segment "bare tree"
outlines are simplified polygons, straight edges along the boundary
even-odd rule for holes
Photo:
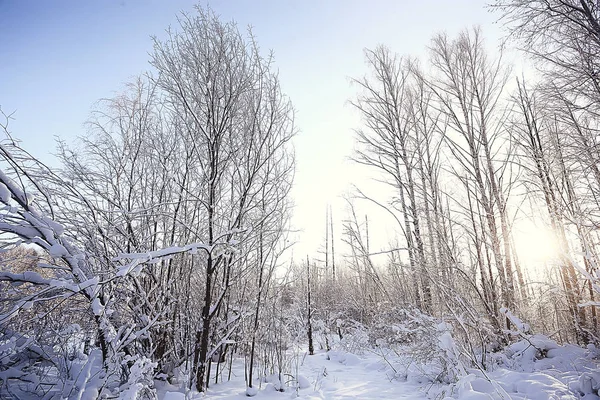
[[[597,2],[590,0],[554,0],[540,1],[518,0],[497,0],[490,6],[500,12],[512,39],[516,39],[524,51],[533,57],[549,82],[553,85],[571,101],[575,107],[585,109],[597,115],[600,104],[600,84],[598,80],[600,39],[600,10]]]
[[[421,220],[420,201],[425,203],[430,199],[422,199],[424,191],[428,188],[419,187],[419,175],[422,170],[417,157],[419,142],[416,132],[416,119],[411,109],[410,74],[407,63],[393,54],[385,47],[378,47],[375,51],[366,50],[367,62],[372,70],[373,78],[356,79],[352,82],[362,90],[357,99],[351,103],[362,115],[365,128],[356,131],[358,141],[360,145],[355,160],[360,163],[378,170],[394,192],[394,198],[389,207],[402,215],[402,223],[399,227],[403,232],[407,246],[411,268],[419,278],[420,285],[416,288],[416,299],[418,306],[431,311],[432,299],[424,243],[422,233],[424,229]]]
[[[525,142],[534,162],[537,180],[550,216],[550,223],[557,236],[563,256],[569,258],[561,261],[564,266],[562,279],[567,292],[569,307],[580,336],[582,327],[586,325],[586,314],[576,305],[583,295],[569,251],[564,231],[567,224],[575,227],[580,245],[589,256],[584,261],[587,275],[593,269],[591,259],[597,259],[597,249],[592,245],[591,234],[597,225],[598,195],[600,191],[600,171],[597,166],[600,157],[597,140],[600,92],[598,77],[600,40],[600,24],[598,2],[588,0],[544,1],[498,0],[491,6],[502,14],[510,35],[532,59],[541,73],[541,80],[532,94],[524,83],[520,85],[518,99],[529,140]],[[593,306],[590,315],[592,321],[590,326],[598,326]],[[594,297],[594,292],[588,279],[588,295]],[[542,98],[544,106],[539,106]]]
[[[573,327],[578,335],[581,334],[581,328],[584,324],[585,318],[584,310],[578,306],[580,296],[577,290],[577,278],[568,240],[565,216],[568,209],[561,204],[563,196],[556,174],[557,166],[564,166],[563,162],[555,162],[563,154],[554,146],[557,145],[554,135],[556,131],[551,113],[540,105],[539,92],[530,92],[524,82],[518,81],[518,90],[515,100],[519,107],[519,118],[515,121],[511,131],[515,138],[515,143],[518,143],[525,153],[522,159],[523,165],[532,175],[531,181],[531,193],[539,192],[545,202],[551,228],[555,235],[559,247],[558,254],[562,264],[561,275],[568,301],[570,313],[574,320]],[[568,195],[570,207],[576,207],[579,201],[572,195]],[[563,174],[567,171],[562,167],[558,168],[565,182],[571,179]],[[572,217],[579,213],[571,213]]]
[[[205,390],[207,364],[210,359],[210,342],[213,318],[218,314],[234,273],[240,273],[234,269],[242,266],[233,255],[220,252],[214,245],[223,237],[227,243],[233,240],[249,240],[248,235],[255,235],[251,228],[260,228],[260,200],[263,186],[268,185],[270,191],[276,191],[274,183],[289,185],[294,164],[286,145],[294,132],[292,108],[288,100],[282,95],[276,75],[270,71],[271,59],[263,59],[252,37],[246,40],[233,23],[223,23],[211,12],[198,8],[198,15],[184,15],[180,18],[181,32],[169,31],[167,40],[161,42],[156,39],[152,65],[159,71],[156,83],[166,94],[168,106],[181,124],[187,147],[192,150],[198,174],[194,183],[194,193],[206,216],[195,229],[211,249],[206,255],[202,280],[204,284],[201,323],[196,332],[196,347],[194,351],[194,361],[196,388],[201,391]],[[275,160],[283,164],[277,168],[273,167]]]
[[[511,180],[509,173],[507,158],[510,153],[502,123],[503,111],[500,101],[509,71],[502,64],[501,59],[491,61],[486,54],[480,29],[475,29],[471,32],[463,31],[456,40],[450,40],[445,34],[434,37],[431,48],[431,61],[437,75],[429,85],[434,92],[441,111],[446,114],[451,131],[445,135],[447,147],[460,167],[453,172],[465,185],[472,182],[466,189],[481,208],[486,225],[481,230],[483,243],[490,243],[493,262],[498,272],[503,302],[509,307],[515,307],[514,293],[518,286],[517,282],[522,286],[523,280],[520,270],[514,262],[511,246],[511,238],[506,198]]]

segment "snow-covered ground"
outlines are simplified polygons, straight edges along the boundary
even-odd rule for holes
[[[560,346],[545,337],[533,335],[510,346],[503,352],[495,355],[495,366],[489,371],[466,369],[467,374],[451,385],[434,383],[425,378],[424,367],[411,363],[409,358],[393,357],[390,352],[383,358],[381,350],[366,352],[360,356],[342,351],[319,351],[310,357],[305,352],[297,351],[292,363],[293,374],[284,374],[282,384],[277,375],[255,380],[255,390],[257,399],[419,399],[455,399],[466,400],[511,399],[545,400],[562,399],[570,400],[580,399],[591,400],[600,399],[598,392],[600,388],[600,351],[591,345],[586,349],[571,345]],[[212,385],[204,395],[190,392],[186,395],[177,386],[162,384],[159,388],[159,397],[167,400],[212,399],[247,399],[244,378],[243,359],[236,359],[233,364],[232,381]],[[283,392],[276,390],[283,387]]]
[[[592,344],[586,349],[570,344],[561,346],[541,335],[532,335],[508,347],[504,352],[499,354],[499,367],[488,373],[481,371],[472,371],[468,376],[461,378],[456,387],[456,397],[460,399],[521,399],[540,400],[563,399],[582,399],[591,400],[600,399],[598,392],[600,388],[600,351]]]
[[[293,398],[313,400],[320,399],[422,399],[427,398],[424,388],[417,383],[401,382],[397,380],[394,373],[381,358],[373,354],[360,357],[349,353],[332,351],[328,353],[324,351],[318,351],[313,356],[309,356],[305,353],[299,355],[297,362],[298,376],[284,375],[285,392],[281,392],[276,389],[280,386],[277,374],[255,382],[258,390],[256,399],[280,399]],[[234,371],[232,381],[220,384],[212,385],[206,393],[205,398],[224,399],[248,399],[244,385],[244,377],[243,360],[239,359],[234,362]],[[164,386],[161,391],[165,400],[194,399],[203,397],[201,395],[189,393],[187,398],[177,388]]]

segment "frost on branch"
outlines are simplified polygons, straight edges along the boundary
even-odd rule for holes
[[[119,278],[118,274],[95,273],[94,259],[68,237],[63,225],[53,219],[56,204],[52,202],[52,191],[58,184],[69,190],[69,185],[11,141],[0,142],[0,152],[3,161],[0,173],[0,200],[2,207],[0,214],[0,227],[3,251],[0,255],[0,286],[10,299],[0,309],[0,350],[2,361],[0,365],[0,398],[3,393],[30,393],[36,396],[48,387],[60,397],[69,397],[93,384],[108,394],[120,385],[123,378],[132,390],[148,384],[135,381],[142,375],[130,374],[129,363],[139,366],[142,359],[137,356],[122,358],[135,341],[146,337],[149,327],[160,322],[158,317],[148,319],[144,328],[114,320],[114,298],[110,294],[113,278]],[[85,329],[63,330],[70,321],[78,321]],[[158,260],[167,253],[161,252],[148,256]],[[148,379],[148,368],[144,367],[145,379],[145,383]],[[154,363],[150,363],[150,378]]]

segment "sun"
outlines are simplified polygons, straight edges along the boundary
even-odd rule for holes
[[[516,252],[521,262],[529,264],[534,263],[536,264],[550,262],[558,256],[558,246],[556,238],[552,231],[548,228],[536,224],[531,220],[517,222],[513,228],[513,234]]]

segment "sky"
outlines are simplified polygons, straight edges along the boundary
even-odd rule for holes
[[[84,124],[95,102],[118,93],[127,81],[150,68],[148,62],[152,44],[151,36],[164,37],[165,28],[177,26],[177,14],[182,11],[193,12],[194,4],[209,5],[225,21],[235,20],[242,29],[250,25],[262,50],[273,50],[283,90],[291,99],[296,110],[296,124],[299,132],[295,140],[297,167],[293,192],[295,207],[293,225],[300,230],[294,252],[300,257],[317,252],[324,242],[325,208],[331,204],[337,233],[341,232],[341,221],[345,216],[343,195],[351,191],[351,186],[369,187],[368,172],[349,161],[354,146],[353,129],[359,128],[360,118],[348,103],[357,91],[350,84],[350,77],[362,77],[366,72],[363,49],[383,44],[400,54],[425,57],[427,47],[433,34],[444,31],[452,36],[465,28],[480,25],[492,49],[503,35],[496,15],[487,9],[485,0],[293,0],[229,0],[206,2],[179,0],[0,0],[0,105],[5,113],[14,113],[9,129],[30,152],[46,162],[52,164],[56,136],[68,142],[85,133]],[[383,214],[374,212],[371,230],[384,231],[389,229]]]

